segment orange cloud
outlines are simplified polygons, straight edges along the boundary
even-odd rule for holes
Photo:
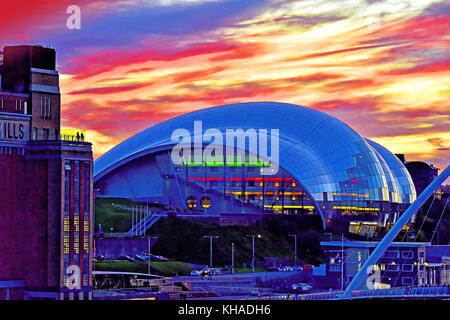
[[[121,92],[134,90],[145,87],[146,87],[152,84],[146,83],[138,83],[140,84],[126,85],[115,86],[103,87],[97,87],[80,90],[77,90],[69,92],[68,94],[76,95],[81,94],[109,94]]]

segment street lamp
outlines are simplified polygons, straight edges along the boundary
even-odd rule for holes
[[[212,239],[216,239],[220,237],[217,236],[203,236],[203,238],[209,238],[210,240],[210,263],[209,267],[212,268]]]
[[[255,235],[245,235],[248,237],[252,237],[252,271],[254,274],[254,266],[255,258],[254,260],[255,254],[255,250],[254,241],[255,237],[260,238],[261,238],[261,235],[259,234]]]
[[[151,241],[152,237],[154,239],[158,239],[158,237],[153,237],[149,236],[148,239],[148,273],[150,276],[151,272],[151,252],[150,254],[151,248]]]
[[[290,234],[292,235],[288,235],[294,238],[294,263],[296,267],[297,265],[297,235],[295,234]]]
[[[232,274],[234,274],[234,243],[232,243]]]

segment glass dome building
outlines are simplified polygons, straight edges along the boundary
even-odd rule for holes
[[[94,166],[94,183],[100,197],[117,197],[157,203],[168,208],[184,211],[196,211],[206,214],[240,213],[245,214],[320,214],[325,227],[335,221],[346,221],[357,234],[364,225],[384,226],[393,222],[416,197],[414,185],[406,169],[397,157],[383,147],[363,137],[343,122],[322,112],[296,105],[272,102],[256,102],[226,105],[204,109],[176,117],[146,129],[121,143],[96,160]],[[213,157],[195,161],[195,147],[200,145],[201,155],[209,146],[226,142],[233,141],[232,150],[246,151],[241,158],[227,158],[229,148],[224,148],[222,159],[218,148],[212,153]],[[181,163],[173,161],[173,151],[181,140],[173,138],[178,129],[188,136],[194,152],[184,154]],[[236,133],[239,128],[245,140],[244,144],[228,139],[228,129]],[[264,140],[262,133],[270,134],[270,139]],[[278,154],[277,160],[266,155]],[[196,128],[201,121],[201,131]]]

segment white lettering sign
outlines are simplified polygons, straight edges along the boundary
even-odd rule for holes
[[[0,140],[9,140],[24,141],[29,139],[29,123],[24,121],[4,120],[0,119]]]

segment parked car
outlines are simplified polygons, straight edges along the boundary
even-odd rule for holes
[[[306,283],[295,283],[290,286],[290,291],[294,292],[295,293],[305,293],[311,290],[312,288],[312,286]]]
[[[193,276],[201,276],[201,272],[198,270],[194,270],[192,271],[191,271],[190,275]]]
[[[95,254],[94,257],[95,260],[98,261],[104,261],[105,257],[101,254]]]
[[[303,268],[303,270],[306,270],[304,271],[308,270],[312,270],[313,268],[313,266],[311,265],[304,265]]]
[[[116,259],[119,260],[124,260],[132,262],[133,262],[137,261],[133,258],[127,255],[124,255],[120,256]]]
[[[136,256],[135,254],[135,259],[138,261],[148,261],[148,256],[142,255],[137,254]]]
[[[285,266],[285,271],[294,271],[293,267],[289,266]]]
[[[222,270],[217,268],[205,268],[201,270],[200,271],[201,275],[203,276],[216,275],[220,275],[222,274]]]
[[[250,291],[250,296],[255,296],[260,297],[262,296],[260,292],[257,290],[254,290]]]
[[[162,256],[154,256],[158,259],[160,260],[158,261],[169,261],[169,259]]]
[[[302,271],[303,270],[302,266],[295,266],[293,267],[294,271]]]
[[[160,261],[158,257],[158,256],[153,255],[155,254],[150,254],[150,261]],[[143,253],[140,255],[144,257],[148,260],[149,254],[147,253]]]
[[[207,276],[211,274],[211,269],[207,268],[203,268],[205,269],[200,270],[201,275],[203,276]]]
[[[211,275],[220,275],[222,274],[222,270],[218,269],[211,269]]]
[[[148,253],[143,253],[139,254],[140,258],[144,258],[146,262],[147,261],[148,261],[150,255],[150,259],[152,261],[168,261],[168,259],[161,256],[159,256],[151,254],[149,255]]]

